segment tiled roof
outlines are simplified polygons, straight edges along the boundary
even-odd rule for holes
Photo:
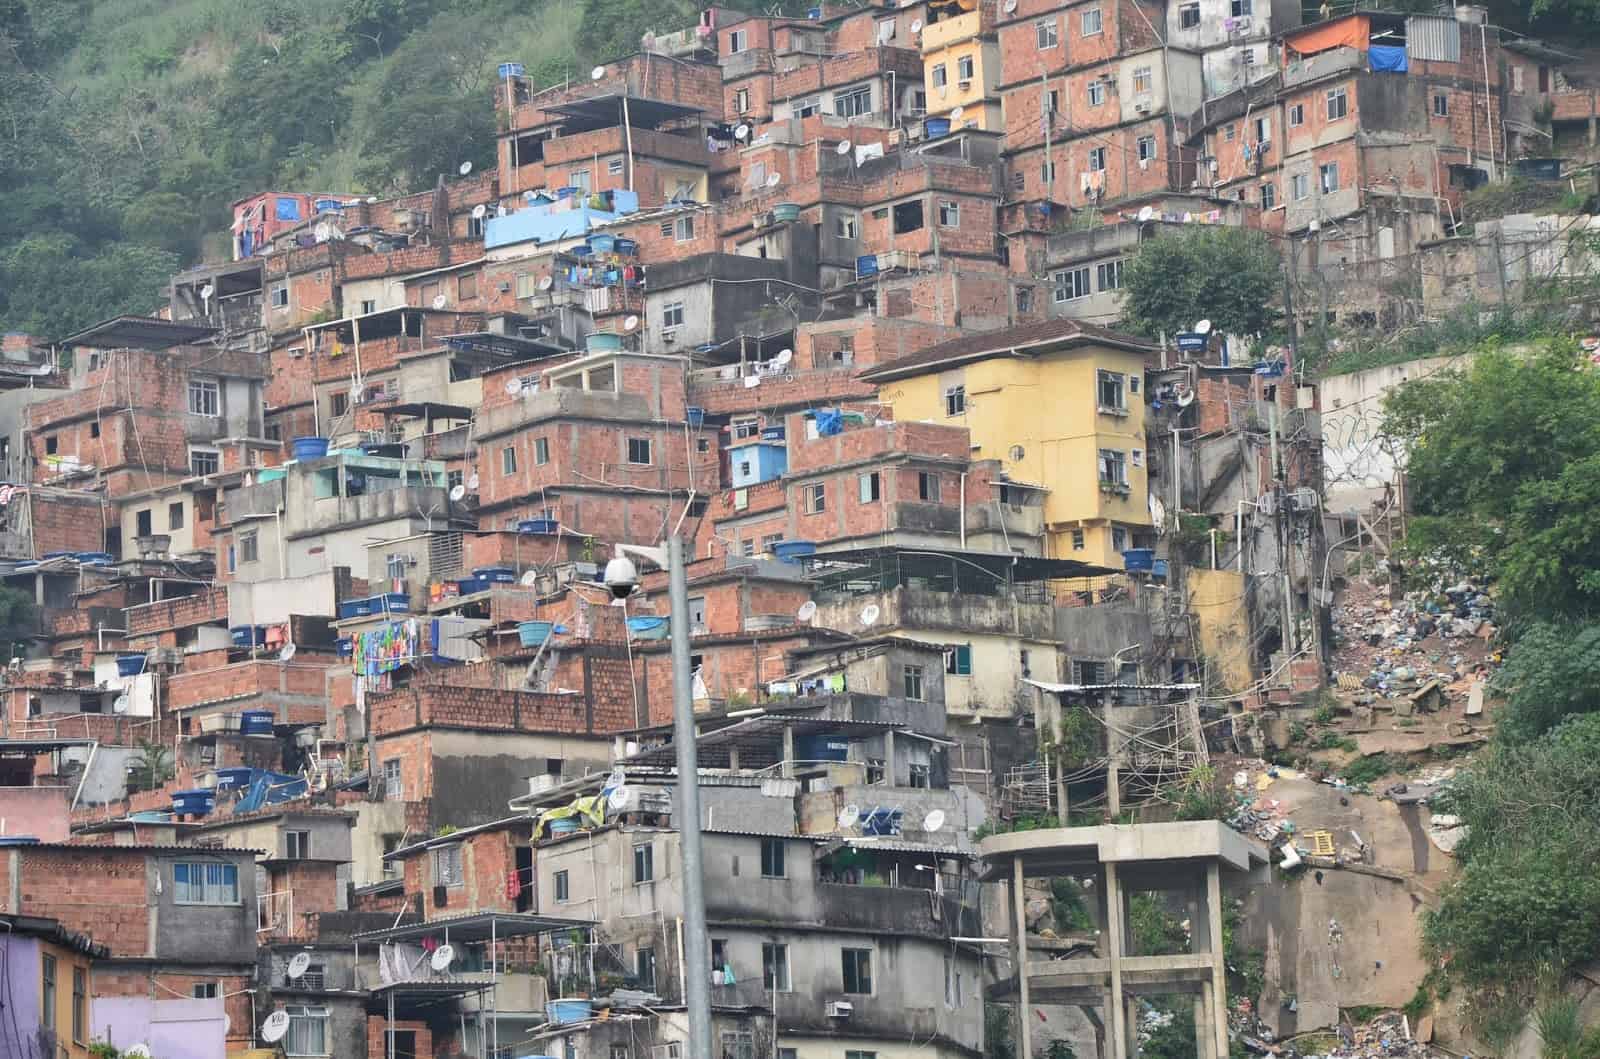
[[[1006,329],[962,336],[870,368],[857,375],[864,381],[884,381],[923,373],[942,366],[982,359],[1045,344],[1075,345],[1092,343],[1140,353],[1153,352],[1158,347],[1146,339],[1073,319],[1054,319]]]

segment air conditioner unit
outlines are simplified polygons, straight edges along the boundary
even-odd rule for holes
[[[1152,103],[1148,101],[1135,103],[1135,112],[1141,114],[1149,114],[1153,108]]]
[[[560,782],[558,776],[547,774],[529,777],[529,795],[537,796],[555,788]]]
[[[825,1015],[829,1018],[849,1018],[853,1013],[853,1005],[850,1001],[837,1000],[828,1002]]]
[[[970,90],[972,82],[969,80],[960,80],[958,83],[958,88],[964,91]]]
[[[676,340],[676,329],[666,329],[661,332],[661,337],[664,344],[675,344]]]

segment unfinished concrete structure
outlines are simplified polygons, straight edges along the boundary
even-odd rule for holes
[[[1193,994],[1197,1059],[1223,1059],[1229,1052],[1221,880],[1222,870],[1244,873],[1265,862],[1266,850],[1217,821],[1043,829],[994,835],[980,843],[988,881],[1009,880],[1015,976],[991,989],[991,999],[1017,1002],[1024,1015],[1019,1020],[1020,1059],[1033,1057],[1032,1004],[1079,1005],[1096,1029],[1097,1054],[1106,1059],[1137,1056],[1137,999],[1143,995]],[[1046,952],[1028,934],[1025,889],[1027,879],[1085,879],[1097,901],[1092,913],[1098,928],[1095,946],[1068,946],[1065,952]],[[1158,955],[1136,953],[1129,927],[1128,899],[1133,893],[1159,891],[1181,900],[1189,926],[1190,952]]]

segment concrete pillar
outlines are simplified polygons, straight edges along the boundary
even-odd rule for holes
[[[741,769],[739,750],[737,744],[732,744],[729,748],[729,765],[730,771],[737,772]]]
[[[1197,1059],[1214,1059],[1214,1035],[1210,1025],[1210,1005],[1206,990],[1210,983],[1206,983],[1200,992],[1195,993],[1193,997],[1193,1014],[1195,1029]]]
[[[794,736],[792,726],[785,724],[782,729],[782,751],[783,759],[781,769],[782,778],[792,778],[794,774]]]
[[[1120,738],[1112,720],[1113,711],[1108,701],[1102,703],[1103,722],[1107,735],[1109,762],[1107,776],[1107,806],[1108,818],[1113,822],[1121,814],[1120,791],[1120,763],[1122,750]]]
[[[1127,1037],[1125,1059],[1138,1059],[1138,1034],[1139,1002],[1137,996],[1129,993],[1124,999],[1124,1006],[1126,1014]]]
[[[1110,994],[1107,1005],[1111,1018],[1111,1054],[1119,1058],[1128,1054],[1128,1032],[1122,1000],[1122,963],[1124,944],[1124,914],[1121,888],[1115,862],[1104,864],[1104,891],[1106,896],[1107,920],[1105,935],[1108,961],[1110,965]]]
[[[1207,984],[1211,992],[1214,1032],[1217,1054],[1224,1056],[1228,1054],[1228,1037],[1225,957],[1223,944],[1222,901],[1220,886],[1220,866],[1214,858],[1207,865],[1207,892],[1206,899],[1212,960],[1212,980]]]
[[[1032,1059],[1031,1036],[1031,1002],[1029,978],[1027,968],[1027,930],[1023,859],[1018,856],[1013,858],[1013,871],[1011,885],[1015,917],[1014,927],[1017,939],[1016,962],[1018,977],[1019,1002],[1018,1019],[1019,1025],[1020,1059]]]
[[[885,773],[884,782],[890,786],[899,786],[896,768],[896,756],[895,733],[891,730],[884,733],[884,763]]]

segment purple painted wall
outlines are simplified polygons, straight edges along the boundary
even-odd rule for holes
[[[0,1055],[31,1055],[40,1025],[42,1012],[40,956],[40,945],[37,939],[25,936],[11,936],[0,932],[0,995],[6,1004],[7,1018],[0,1020]],[[22,1044],[14,1041],[11,1020],[14,1016]]]
[[[186,999],[156,1000],[133,997],[97,997],[92,1000],[92,1020],[98,1036],[105,1036],[108,1026],[110,1042],[121,1050],[138,1043],[148,1045],[152,1054],[165,1059],[214,1059],[225,1054],[227,1025],[222,999]]]

